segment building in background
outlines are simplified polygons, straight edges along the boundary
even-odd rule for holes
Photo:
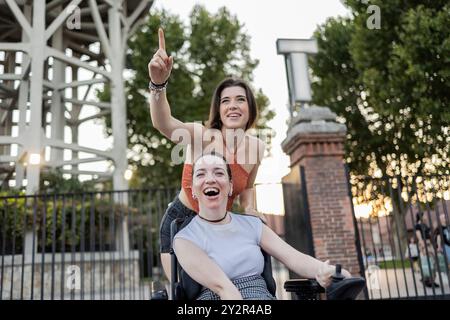
[[[76,176],[89,175],[95,178],[112,179],[115,190],[128,189],[126,175],[128,165],[125,151],[127,147],[125,95],[123,73],[128,39],[141,24],[148,13],[153,0],[107,1],[57,0],[51,1],[33,0],[1,0],[0,5],[0,25],[2,32],[0,39],[0,145],[0,178],[3,186],[13,185],[17,187],[25,186],[28,194],[38,192],[40,172],[61,167],[62,172]],[[111,115],[113,135],[113,148],[106,150],[90,148],[78,144],[79,129],[83,123]],[[107,102],[99,102],[88,98],[98,84],[106,84],[110,87],[111,99]],[[113,171],[84,171],[79,169],[79,164],[106,161],[111,163]],[[83,108],[93,105],[95,112],[87,117],[81,117]]]

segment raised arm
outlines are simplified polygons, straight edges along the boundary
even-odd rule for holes
[[[200,130],[200,134],[204,128],[201,124],[191,123],[184,123],[171,115],[171,111],[166,94],[166,90],[150,90],[150,111],[152,123],[155,128],[172,141],[176,143],[191,144],[194,138],[194,130]],[[173,64],[173,57],[166,54],[164,32],[160,27],[158,31],[159,41],[159,48],[153,56],[148,65],[149,75],[151,82],[157,86],[163,84],[168,80],[172,70]]]
[[[331,282],[331,276],[335,271],[335,267],[328,264],[328,261],[324,262],[300,252],[285,242],[273,231],[265,225],[263,225],[260,246],[269,254],[284,264],[287,268],[301,276],[310,279],[316,279],[322,287],[327,287]],[[346,277],[351,277],[350,273],[346,270],[342,268],[342,274]]]
[[[180,264],[185,271],[189,274],[192,279],[219,295],[222,300],[242,300],[242,297],[239,291],[218,265],[202,250],[192,242],[181,238],[176,238],[174,241],[174,249]]]

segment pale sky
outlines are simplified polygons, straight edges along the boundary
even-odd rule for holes
[[[272,157],[264,159],[259,170],[256,182],[267,186],[257,186],[257,199],[264,199],[265,212],[283,213],[280,208],[281,188],[279,184],[281,178],[289,172],[289,159],[281,149],[281,143],[286,136],[288,114],[288,93],[284,57],[276,54],[276,40],[280,38],[310,38],[317,26],[325,22],[328,17],[348,15],[348,11],[339,0],[322,0],[310,1],[288,0],[268,1],[254,0],[156,0],[150,12],[157,8],[163,8],[177,15],[187,23],[189,14],[195,4],[202,4],[211,12],[217,12],[218,8],[226,6],[231,13],[237,16],[239,21],[244,24],[243,30],[251,37],[251,57],[259,60],[260,62],[254,73],[254,88],[261,88],[270,101],[270,108],[276,112],[276,117],[268,124],[277,134],[272,143]],[[86,124],[90,130],[80,130],[79,141],[81,145],[105,149],[104,144],[111,145],[111,139],[101,141],[102,131],[101,127]],[[99,170],[100,163],[90,165],[86,164],[79,169],[86,169]],[[274,199],[274,201],[267,201],[267,199]],[[91,139],[94,135],[97,139]],[[262,202],[258,200],[258,204]]]

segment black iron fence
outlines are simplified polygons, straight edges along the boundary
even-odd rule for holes
[[[0,299],[102,299],[149,299],[153,284],[161,284],[163,280],[159,254],[159,224],[167,206],[172,201],[178,189],[149,189],[107,192],[94,192],[29,196],[19,195],[0,197]],[[375,179],[351,178],[352,195],[355,200],[355,214],[370,299],[415,298],[450,298],[449,278],[450,246],[445,245],[445,238],[450,232],[450,175],[435,176],[420,176],[407,178],[394,177]],[[275,270],[279,288],[288,276],[286,269]],[[304,206],[306,203],[295,203],[295,206]],[[276,225],[275,221],[269,221],[270,225]]]
[[[162,279],[158,250],[159,232],[159,223],[167,205],[174,197],[176,190],[172,189],[141,190],[52,195],[24,196],[20,195],[0,198],[0,299],[149,299],[151,284]]]
[[[167,285],[167,281],[162,271],[159,253],[159,227],[162,216],[178,190],[173,189],[138,190],[41,195],[31,196],[17,195],[0,197],[0,300],[12,299],[79,300],[121,300],[125,299],[140,300],[150,299],[151,291]],[[277,294],[280,299],[289,299],[282,286],[288,275],[283,265],[274,260],[273,269],[278,288]],[[267,215],[268,224],[276,230],[283,231],[280,217]]]
[[[388,177],[376,179],[371,178],[355,177],[351,179],[352,190],[358,231],[364,260],[369,298],[374,299],[416,298],[423,299],[433,299],[450,298],[449,279],[450,245],[444,241],[450,241],[450,175],[435,175],[434,176],[394,177]]]

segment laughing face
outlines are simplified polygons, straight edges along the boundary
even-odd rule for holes
[[[240,128],[245,129],[249,118],[249,108],[245,89],[239,86],[226,87],[221,93],[220,104],[220,114],[221,120],[223,124],[226,128],[235,129]]]
[[[200,207],[211,209],[220,208],[227,204],[229,194],[231,193],[232,187],[229,175],[228,175],[226,163],[222,158],[216,155],[205,155],[196,161],[194,167],[192,187],[193,193],[198,200]]]

